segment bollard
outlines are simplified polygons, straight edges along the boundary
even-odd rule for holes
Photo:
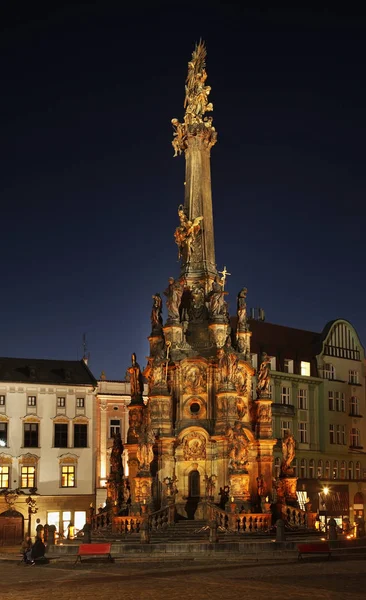
[[[337,526],[336,522],[334,518],[330,518],[328,521],[328,539],[332,541],[337,540]]]
[[[218,525],[216,520],[213,520],[209,521],[209,542],[212,543],[217,543],[218,541],[218,535],[217,533]]]
[[[278,519],[276,522],[276,542],[284,542],[285,540],[285,523],[283,519]]]

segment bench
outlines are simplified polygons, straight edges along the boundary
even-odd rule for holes
[[[312,542],[310,543],[301,543],[297,545],[298,553],[298,559],[302,559],[302,555],[309,554],[328,554],[328,560],[331,555],[331,550],[330,546],[328,542]]]
[[[76,560],[74,564],[76,564],[82,556],[88,556],[107,555],[108,560],[112,561],[111,552],[111,543],[92,543],[90,544],[80,544],[79,546]]]

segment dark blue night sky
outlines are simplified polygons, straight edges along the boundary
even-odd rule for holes
[[[213,118],[220,139],[212,151],[212,176],[217,266],[232,272],[227,285],[231,314],[235,314],[237,292],[245,285],[248,289],[248,306],[263,307],[269,322],[320,331],[328,321],[340,317],[350,320],[366,344],[364,231],[366,179],[365,172],[366,97],[365,74],[365,15],[330,12],[251,12],[234,5],[158,4],[126,10],[106,2],[85,8],[74,5],[42,12],[32,5],[22,11],[9,8],[1,17],[2,94],[1,99],[1,233],[0,356],[77,359],[82,357],[82,335],[86,331],[92,372],[98,377],[103,368],[110,379],[123,379],[133,351],[141,365],[146,363],[152,294],[166,289],[168,277],[180,274],[173,234],[178,223],[177,208],[184,196],[184,157],[173,159],[171,117],[182,119],[186,69],[196,40],[202,37],[207,44],[207,84],[212,86]]]

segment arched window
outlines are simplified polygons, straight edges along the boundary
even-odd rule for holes
[[[338,460],[334,460],[333,463],[333,469],[332,478],[334,479],[338,479],[338,475],[339,467]]]
[[[329,379],[331,380],[335,379],[335,370],[334,366],[330,363],[324,363],[323,374],[323,378]]]
[[[360,480],[361,476],[361,466],[359,461],[357,461],[356,464],[356,469],[355,474],[356,480]]]
[[[345,461],[341,461],[340,476],[341,479],[345,479],[346,477],[346,463]]]
[[[318,462],[317,472],[317,476],[318,478],[322,478],[323,476],[323,461],[320,459]]]
[[[315,477],[315,463],[314,459],[310,459],[309,462],[309,478],[311,478],[311,479]]]
[[[300,464],[300,478],[302,479],[307,477],[306,460],[307,459],[301,459]]]
[[[297,469],[298,471],[297,459],[295,458],[292,463],[293,473],[294,476],[297,477]]]
[[[348,479],[352,480],[353,478],[354,480],[354,465],[352,461],[350,461],[348,465]]]
[[[359,401],[357,397],[353,396],[350,399],[350,415],[356,416],[359,415]]]
[[[276,480],[280,475],[280,467],[281,461],[279,457],[275,458],[274,468],[275,474],[275,475]]]
[[[356,428],[352,428],[350,432],[350,446],[353,447],[359,447],[360,445],[360,433],[358,429]]]
[[[330,462],[328,459],[325,464],[325,477],[326,479],[330,479]]]

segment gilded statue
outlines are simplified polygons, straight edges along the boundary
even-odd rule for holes
[[[229,444],[229,467],[234,470],[243,470],[249,461],[247,461],[249,450],[249,442],[245,434],[244,428],[241,422],[236,421],[234,427],[229,426],[226,431]]]
[[[281,470],[282,474],[289,474],[289,475],[293,473],[293,469],[291,468],[291,464],[295,456],[295,441],[294,437],[290,431],[286,430],[283,438],[282,445],[282,457]]]
[[[188,146],[187,139],[189,134],[194,135],[199,131],[203,134],[203,140],[206,147],[210,149],[216,142],[217,138],[217,133],[212,124],[212,117],[208,117],[206,113],[213,111],[213,104],[208,100],[212,88],[206,84],[207,76],[205,58],[206,60],[206,49],[204,43],[200,41],[196,46],[192,54],[192,58],[188,64],[188,72],[186,80],[184,105],[185,111],[184,122],[181,123],[175,118],[171,120],[174,129],[172,142],[175,157],[181,154]]]
[[[168,321],[180,321],[180,314],[179,310],[184,289],[183,281],[179,280],[175,280],[172,276],[169,279],[169,284],[164,293],[167,299],[166,304],[168,312]]]
[[[257,398],[264,397],[269,397],[270,367],[270,360],[269,356],[265,353],[263,353],[261,363],[257,375],[257,387],[256,385]]]
[[[199,231],[201,230],[201,222],[204,218],[201,216],[197,217],[192,221],[188,219],[184,210],[184,208],[181,204],[178,208],[178,213],[180,224],[176,229],[174,235],[175,241],[178,246],[178,259],[183,258],[186,262],[190,262],[191,257],[195,240]]]
[[[162,315],[162,299],[159,293],[157,293],[152,296],[153,302],[153,304],[151,314],[151,320],[152,330],[161,329],[163,324]]]
[[[175,157],[179,155],[184,151],[187,146],[186,139],[187,141],[186,129],[185,124],[181,124],[175,117],[171,121],[174,129],[173,136],[172,145],[175,151],[174,156]]]

